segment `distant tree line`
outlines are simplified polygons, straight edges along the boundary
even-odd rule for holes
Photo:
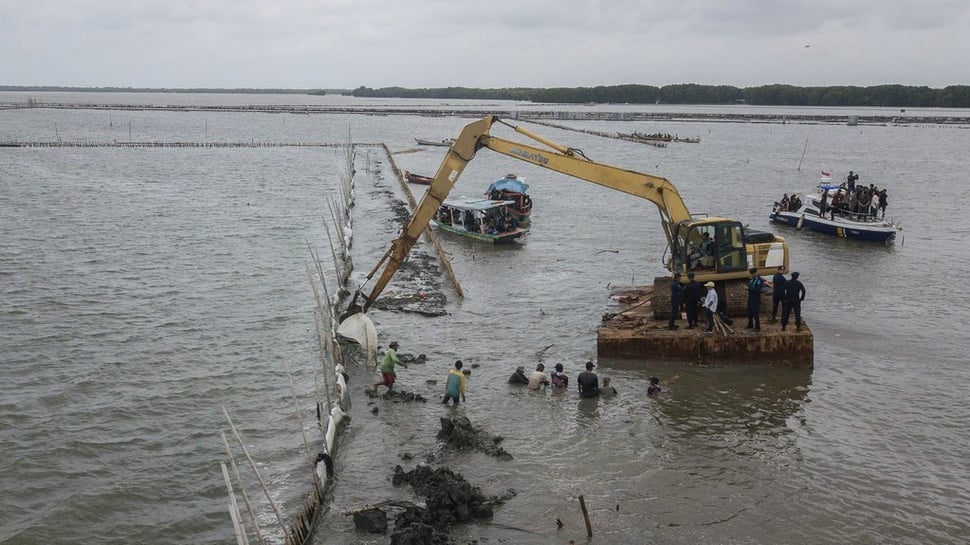
[[[970,86],[956,85],[935,89],[924,86],[882,85],[864,87],[854,86],[803,87],[778,84],[741,88],[724,85],[678,84],[659,87],[630,84],[611,86],[561,88],[502,88],[492,89],[457,87],[411,89],[402,87],[369,88],[362,86],[353,90],[339,89],[229,88],[156,88],[110,87],[24,86],[0,85],[0,91],[26,91],[30,92],[59,91],[81,92],[176,93],[291,94],[308,94],[315,95],[338,94],[361,97],[499,100],[512,100],[538,103],[665,104],[741,104],[780,106],[849,106],[970,108]]]
[[[118,92],[127,93],[187,93],[252,94],[306,94],[311,91],[306,89],[258,88],[151,88],[129,87],[81,87],[59,86],[22,86],[0,85],[0,91],[13,92],[87,92],[110,93]],[[346,91],[343,90],[331,90],[335,95]],[[326,91],[314,91],[315,94],[326,94]]]
[[[924,86],[882,85],[864,87],[852,86],[803,87],[778,84],[741,88],[723,85],[678,84],[662,86],[628,85],[567,88],[511,88],[489,89],[458,87],[415,89],[392,87],[374,89],[362,86],[343,94],[360,97],[510,100],[544,103],[705,104],[743,104],[781,106],[859,106],[882,107],[930,107],[963,108],[970,107],[970,86],[957,85],[936,89]]]

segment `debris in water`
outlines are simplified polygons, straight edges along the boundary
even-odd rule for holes
[[[441,428],[436,438],[443,439],[449,445],[459,450],[474,449],[504,460],[509,460],[513,459],[512,455],[497,445],[504,439],[499,436],[492,436],[486,432],[474,428],[467,417],[461,416],[448,416],[440,418]]]

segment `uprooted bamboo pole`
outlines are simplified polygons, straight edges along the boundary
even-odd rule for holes
[[[583,515],[588,537],[592,537],[593,533],[591,528],[591,524],[589,516],[584,497],[582,494],[578,497],[581,509]]]
[[[241,515],[229,475],[225,462],[220,462],[221,469],[223,474],[228,493],[229,509],[235,535],[237,539],[237,545],[248,545],[248,539],[241,520]]]
[[[244,453],[261,486],[264,493],[270,505],[274,512],[282,530],[285,536],[288,535],[287,527],[283,520],[283,517],[278,507],[272,497],[256,465],[238,431],[235,427],[225,407],[223,407],[223,412],[233,434]]]
[[[254,508],[240,477],[239,469],[232,454],[231,448],[224,432],[220,432],[221,439],[226,450],[226,453],[236,478],[240,485],[240,490],[249,515],[254,528],[255,533],[261,544],[265,545],[265,541],[255,513]]]

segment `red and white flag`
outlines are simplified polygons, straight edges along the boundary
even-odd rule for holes
[[[821,172],[822,176],[827,177],[831,177],[830,172],[827,172],[823,170]]]

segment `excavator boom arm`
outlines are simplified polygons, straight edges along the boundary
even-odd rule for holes
[[[363,305],[364,312],[377,299],[405,259],[462,173],[479,149],[486,148],[501,154],[596,184],[643,198],[653,202],[659,209],[668,243],[672,242],[675,223],[691,219],[690,213],[676,189],[667,179],[594,162],[584,156],[581,151],[557,144],[527,130],[501,121],[497,116],[489,116],[466,125],[448,151],[431,184],[399,237],[393,241],[390,249],[367,276],[368,281],[384,264],[384,269],[367,296]],[[503,123],[516,132],[548,147],[553,151],[492,136],[488,134],[495,123]]]

